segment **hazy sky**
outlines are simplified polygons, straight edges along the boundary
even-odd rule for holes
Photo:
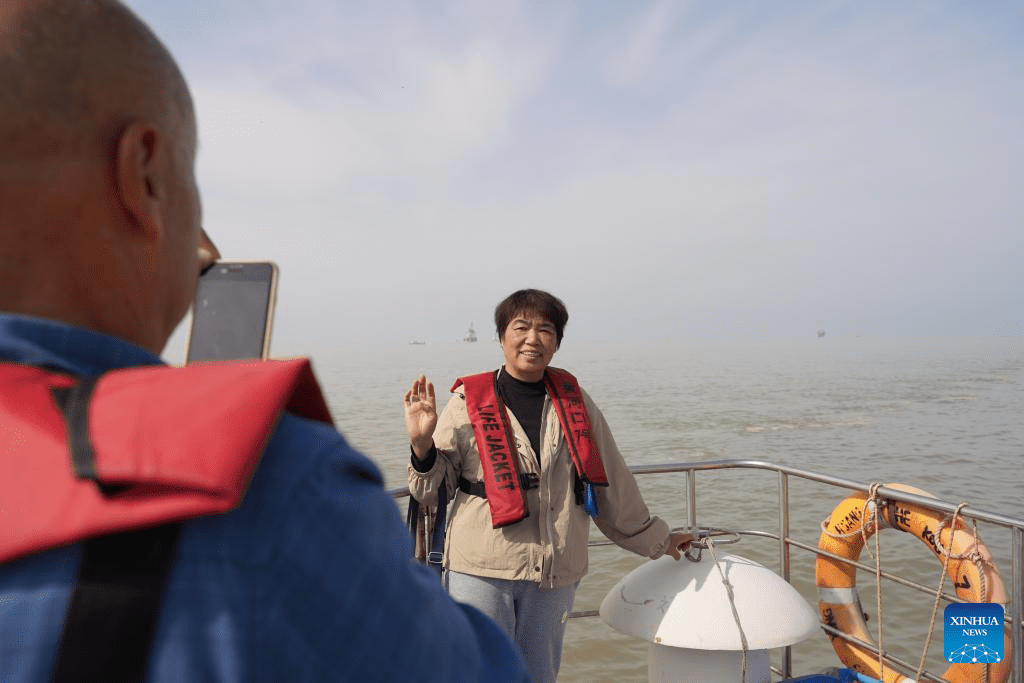
[[[282,269],[274,347],[342,340],[447,342],[460,337],[471,322],[488,339],[494,303],[516,288],[547,288],[567,302],[574,339],[743,335],[812,335],[820,327],[835,335],[1024,335],[1024,3],[789,0],[785,2],[504,1],[128,0],[175,53],[194,92],[200,129],[199,173],[206,227],[227,259],[274,259]]]

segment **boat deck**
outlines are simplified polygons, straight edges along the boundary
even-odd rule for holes
[[[854,492],[868,493],[872,485],[759,460],[716,460],[631,467],[642,485],[650,476],[682,488],[679,499],[684,499],[688,528],[726,528],[743,539],[757,539],[760,555],[750,556],[745,547],[736,551],[770,567],[797,588],[812,607],[818,600],[814,577],[814,562],[821,554],[842,560],[816,547],[824,507],[827,511]],[[946,603],[961,602],[948,580],[944,580],[937,617],[928,639],[929,619],[943,570],[930,551],[910,534],[881,533],[879,556],[883,603],[883,655],[887,665],[913,679],[927,642],[929,658],[919,681],[940,681],[946,661],[941,655],[943,634],[942,608]],[[879,485],[875,492],[881,499],[922,506],[946,517],[957,513],[978,535],[992,554],[1006,590],[1005,621],[1013,645],[1009,682],[1024,683],[1024,666],[1022,614],[1024,609],[1024,519]],[[829,662],[826,652],[802,652],[802,643],[773,653],[773,674],[782,678],[816,673],[826,666],[844,666],[833,653]],[[716,494],[721,477],[744,477],[744,488],[760,500],[763,513],[756,519],[723,519],[722,502]],[[873,541],[855,564],[864,580],[862,594],[875,594],[876,563],[870,551]],[[824,623],[821,627],[826,634],[858,644],[878,656],[877,644],[858,640]],[[570,616],[575,619],[590,619],[598,616],[597,605],[579,605]],[[592,537],[591,547],[610,546],[610,541]],[[875,598],[863,598],[866,613],[875,608]],[[409,495],[406,490],[396,489],[391,492],[397,499]],[[907,627],[906,610],[912,610],[914,627]],[[893,543],[899,536],[910,539],[901,546]],[[869,628],[873,634],[878,624],[872,615]],[[898,590],[903,596],[889,595]]]

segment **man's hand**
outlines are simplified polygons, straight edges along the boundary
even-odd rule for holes
[[[405,421],[407,432],[413,451],[417,458],[421,459],[425,458],[434,442],[432,436],[437,424],[436,398],[433,384],[427,381],[426,377],[422,375],[413,381],[411,389],[404,395]]]

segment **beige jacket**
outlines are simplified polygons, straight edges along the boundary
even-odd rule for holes
[[[433,438],[439,455],[430,471],[421,473],[408,466],[410,493],[423,504],[435,506],[441,481],[445,481],[452,505],[445,547],[444,567],[457,572],[500,579],[534,581],[547,588],[557,588],[574,583],[586,574],[588,563],[589,516],[574,499],[572,462],[555,410],[547,397],[542,420],[540,466],[526,433],[510,410],[509,415],[519,453],[520,472],[540,474],[539,487],[527,491],[529,516],[519,522],[494,530],[487,500],[458,490],[458,476],[474,482],[482,481],[483,473],[463,393],[453,395],[440,417]],[[609,487],[596,487],[599,515],[595,520],[599,529],[616,544],[639,555],[658,558],[669,546],[669,527],[664,521],[651,515],[599,409],[583,391],[593,431],[609,482]]]

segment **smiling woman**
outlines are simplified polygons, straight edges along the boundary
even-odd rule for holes
[[[443,560],[449,592],[456,600],[480,608],[515,639],[526,660],[534,683],[554,682],[559,669],[566,617],[572,606],[577,585],[587,570],[587,543],[591,516],[605,535],[624,548],[653,559],[667,553],[678,559],[690,536],[670,533],[667,523],[650,514],[600,412],[570,373],[549,366],[560,345],[568,315],[563,302],[547,292],[530,289],[514,292],[495,308],[495,323],[505,360],[501,369],[460,378],[453,389],[455,394],[438,420],[434,387],[421,375],[405,395],[406,426],[413,454],[408,470],[411,495],[426,506],[436,506],[441,486],[454,501]]]
[[[524,315],[511,322],[500,337],[505,360],[505,369],[510,375],[519,380],[527,382],[536,382],[541,380],[557,349],[554,326],[544,318]]]
[[[527,289],[512,294],[499,305],[495,312],[495,323],[505,360],[505,370],[516,379],[527,382],[537,382],[543,379],[544,373],[560,345],[568,315],[564,305],[559,299],[539,290]]]

